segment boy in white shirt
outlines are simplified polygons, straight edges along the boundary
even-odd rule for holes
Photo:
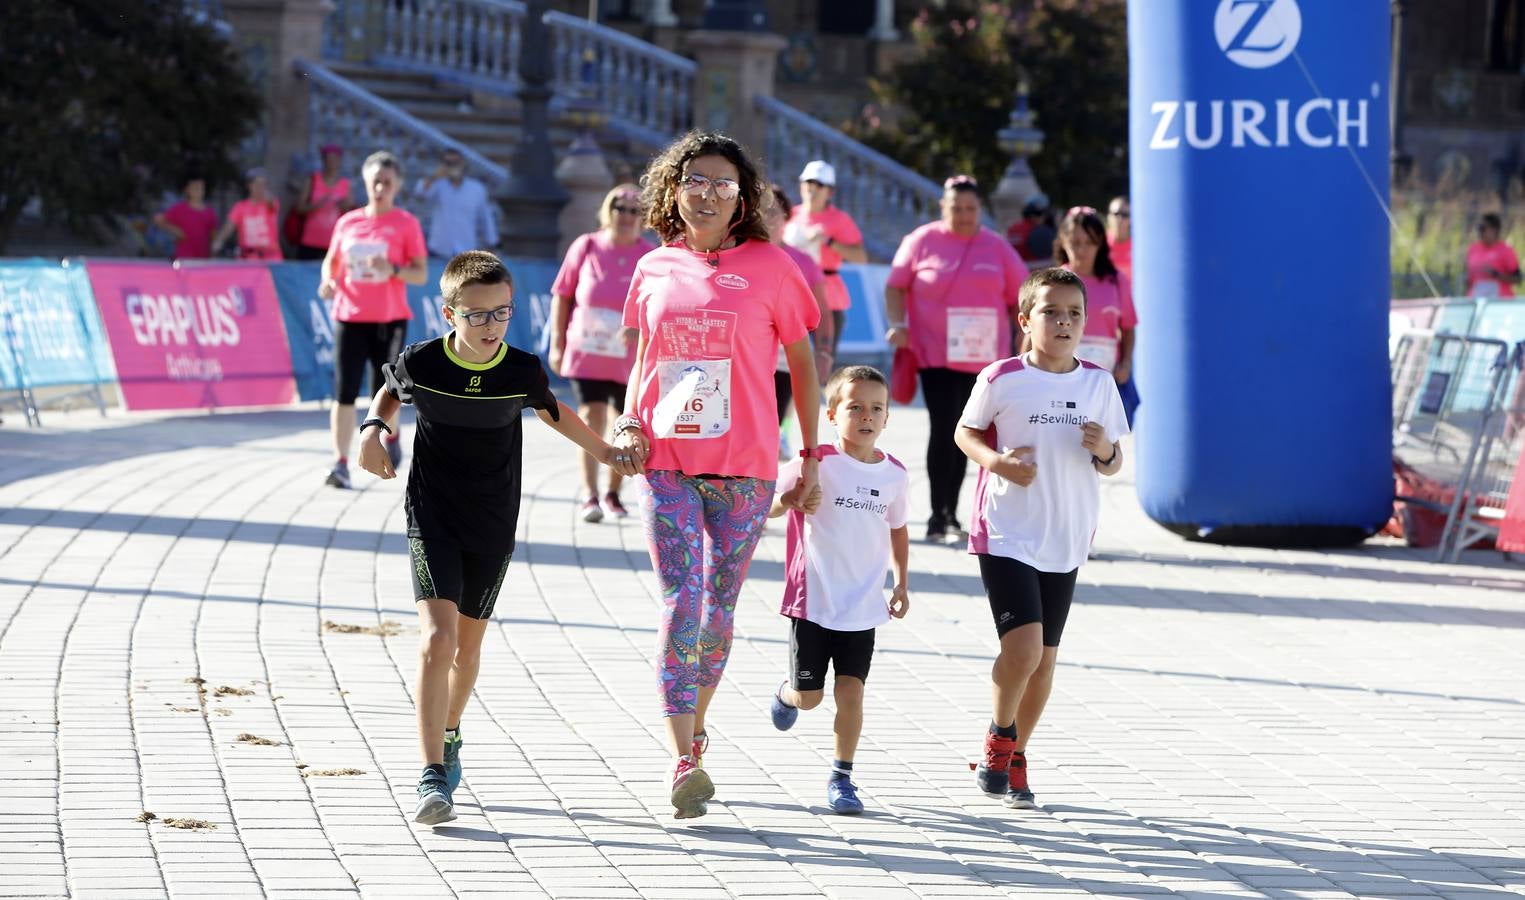
[[[955,433],[955,443],[980,467],[968,550],[976,555],[1002,647],[992,669],[993,715],[976,781],[987,794],[1002,795],[1008,808],[1038,808],[1027,780],[1025,751],[1051,691],[1058,646],[1072,600],[1079,566],[1086,559],[1099,513],[1099,475],[1113,476],[1123,464],[1117,437],[1129,432],[1115,380],[1106,370],[1074,357],[1085,329],[1085,286],[1080,277],[1060,268],[1034,271],[1021,285],[1018,320],[1032,347],[1024,355],[995,362],[980,373]]]
[[[791,677],[775,693],[771,710],[774,726],[783,731],[793,726],[800,709],[813,709],[822,702],[828,661],[835,672],[835,757],[827,789],[827,804],[835,813],[852,815],[864,811],[851,777],[863,717],[863,695],[874,646],[874,628],[908,613],[908,474],[903,464],[874,446],[888,419],[889,391],[884,374],[869,366],[847,366],[835,372],[826,385],[827,416],[840,436],[834,445],[818,447],[819,484],[806,499],[805,512],[792,508],[800,487],[801,459],[781,467],[771,517],[787,514],[786,588],[780,613],[790,618]],[[884,576],[892,557],[897,582],[887,603],[884,594]]]

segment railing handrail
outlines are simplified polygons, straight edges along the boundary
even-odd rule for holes
[[[432,126],[369,92],[359,88],[322,65],[303,59],[294,60],[294,70],[327,88],[336,91],[355,103],[388,120],[399,127],[413,132],[423,139],[444,149],[448,148],[460,153],[470,167],[477,169],[495,183],[506,183],[510,178],[508,170],[487,158],[468,146],[450,137]],[[477,2],[504,2],[504,0],[477,0]]]
[[[856,157],[900,181],[906,187],[938,199],[944,191],[939,184],[881,153],[851,138],[812,116],[770,96],[760,95],[754,98],[756,106],[767,115],[776,116],[809,133],[814,138],[833,147],[847,157]]]
[[[558,25],[572,31],[579,31],[603,42],[619,46],[631,52],[645,56],[680,73],[692,76],[697,73],[697,64],[692,60],[645,41],[640,40],[611,27],[590,22],[586,19],[549,9],[544,15],[542,21],[549,25]],[[494,2],[494,0],[471,0],[471,2]]]

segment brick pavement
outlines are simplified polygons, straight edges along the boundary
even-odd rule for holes
[[[1011,811],[975,792],[966,762],[978,753],[994,641],[974,564],[957,550],[914,544],[912,617],[881,629],[857,778],[871,813],[855,820],[821,813],[831,727],[830,701],[787,733],[774,732],[765,710],[785,665],[785,628],[777,615],[783,539],[776,523],[760,549],[739,610],[733,660],[711,717],[709,767],[721,792],[706,819],[672,820],[651,662],[658,602],[638,524],[584,525],[573,516],[574,457],[550,430],[529,422],[521,544],[486,642],[477,699],[468,712],[459,821],[431,831],[409,825],[416,771],[410,691],[417,639],[401,539],[401,485],[359,476],[351,493],[321,487],[325,415],[309,410],[180,417],[50,415],[47,431],[0,430],[0,876],[0,896],[157,897],[421,897],[518,893],[557,897],[1514,896],[1525,890],[1525,568],[1480,551],[1449,567],[1386,541],[1339,553],[1222,548],[1181,542],[1146,521],[1125,476],[1106,483],[1098,559],[1084,567],[1047,721],[1030,752],[1042,812]],[[884,445],[918,470],[926,419],[913,409],[896,413]],[[376,628],[396,622],[389,636],[333,630],[326,623]],[[216,828],[175,829],[164,818],[198,818]]]

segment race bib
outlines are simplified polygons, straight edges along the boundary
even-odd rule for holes
[[[1115,339],[1091,336],[1083,336],[1080,341],[1075,353],[1076,358],[1097,365],[1109,372],[1114,369],[1117,361],[1118,345]]]
[[[1000,318],[996,309],[975,307],[950,307],[947,311],[947,359],[949,363],[986,364],[997,359]]]
[[[355,241],[345,248],[345,259],[351,282],[372,283],[387,282],[390,278],[390,265],[386,262],[388,247],[384,242],[374,241]]]
[[[244,247],[255,249],[264,249],[270,247],[273,243],[269,227],[269,218],[263,215],[250,215],[242,219],[241,226],[241,240]]]
[[[623,359],[627,357],[627,345],[621,336],[622,326],[621,312],[615,309],[584,307],[579,310],[579,326],[577,346],[585,354],[596,356]]]
[[[657,437],[683,439],[714,438],[728,433],[731,421],[731,360],[673,361],[657,362],[660,398],[654,409],[652,427]]]

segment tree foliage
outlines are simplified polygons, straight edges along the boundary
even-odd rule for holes
[[[4,249],[22,209],[35,197],[48,217],[83,233],[103,218],[137,213],[195,173],[214,183],[238,178],[233,152],[259,122],[263,101],[233,45],[212,24],[188,14],[183,0],[21,0],[0,5],[0,60],[4,60],[0,92],[0,222],[0,250]]]
[[[958,171],[975,176],[986,191],[993,190],[1010,159],[996,135],[1007,124],[1019,84],[1025,75],[1038,126],[1045,134],[1043,151],[1029,161],[1040,184],[1057,203],[1103,205],[1112,195],[1127,192],[1127,70],[1125,2],[1119,0],[946,0],[928,3],[913,22],[909,34],[919,53],[870,85],[877,105],[846,129],[857,138],[936,180]]]

